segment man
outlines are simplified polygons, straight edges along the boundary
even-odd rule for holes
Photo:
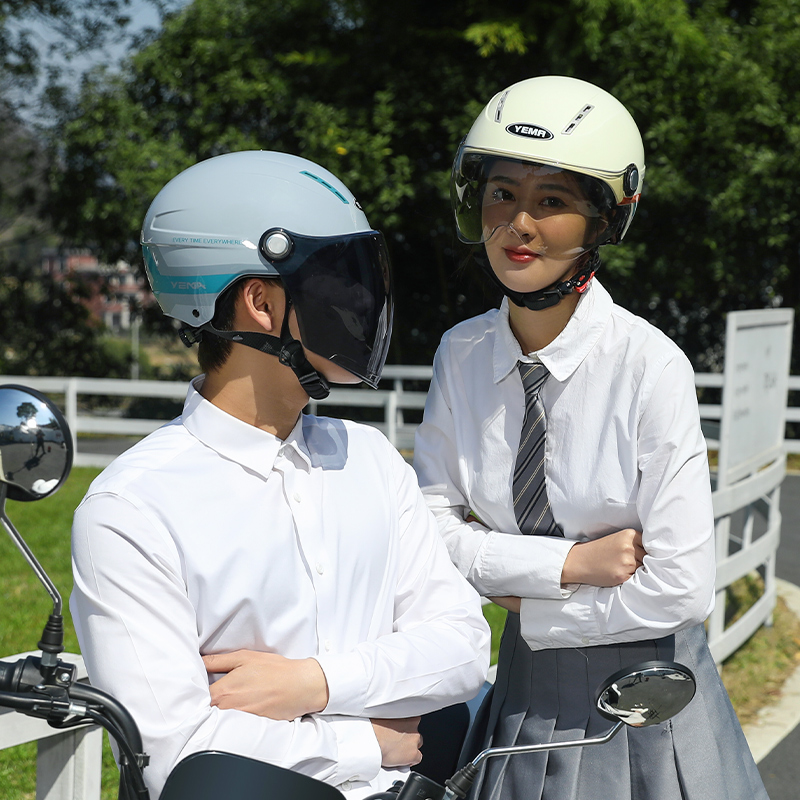
[[[488,634],[477,596],[453,568],[409,467],[377,430],[350,422],[301,414],[309,396],[324,398],[330,383],[378,382],[386,355],[392,320],[391,284],[382,236],[371,228],[352,194],[333,175],[307,160],[276,153],[243,151],[203,161],[176,177],[156,196],[143,225],[143,245],[148,275],[162,310],[182,323],[184,342],[200,341],[199,360],[205,374],[192,382],[182,415],[121,456],[94,483],[76,513],[73,529],[74,590],[70,604],[91,681],[123,701],[139,724],[151,762],[144,775],[155,797],[173,766],[191,752],[212,749],[238,753],[301,771],[358,798],[388,787],[403,769],[420,761],[418,715],[476,695],[488,666]]]

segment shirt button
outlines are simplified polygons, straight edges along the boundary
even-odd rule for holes
[[[321,562],[317,562],[315,566],[317,573],[321,575],[324,573],[324,564]]]
[[[351,789],[351,782],[349,781],[344,781],[341,785],[341,787],[340,787],[342,791],[347,791]]]
[[[590,643],[590,639],[587,637],[582,637],[581,641],[582,641],[583,644],[587,645]]]
[[[293,495],[293,499],[298,503],[302,502],[301,501],[301,495],[297,492],[296,491]]]
[[[326,651],[326,652],[330,652],[332,645],[331,641],[327,638],[324,643],[324,647]]]

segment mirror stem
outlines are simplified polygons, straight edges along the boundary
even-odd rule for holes
[[[546,751],[591,745],[603,744],[611,740],[623,726],[624,722],[618,722],[611,730],[602,736],[577,740],[545,743],[537,744],[490,748],[481,752],[473,759],[472,764],[477,767],[485,760],[492,757],[517,753],[527,753],[541,751]]]
[[[506,755],[518,754],[603,744],[611,740],[625,724],[620,721],[607,733],[598,737],[568,741],[490,748],[483,751],[451,778],[446,781],[446,790],[441,800],[456,800],[467,796],[478,773],[481,763],[491,757]]]
[[[39,580],[48,592],[53,602],[53,608],[52,615],[60,617],[62,612],[62,599],[57,589],[21,536],[16,530],[7,515],[5,507],[7,491],[7,487],[5,483],[0,482],[0,520],[11,538],[21,552]]]

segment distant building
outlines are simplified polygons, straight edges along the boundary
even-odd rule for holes
[[[116,332],[129,330],[132,326],[133,312],[150,304],[154,299],[145,280],[128,262],[120,261],[113,265],[103,264],[88,250],[61,250],[49,248],[42,251],[42,272],[51,276],[57,281],[78,278],[90,291],[90,297],[85,301],[92,314],[108,328]]]

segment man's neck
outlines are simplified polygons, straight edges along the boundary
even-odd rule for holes
[[[236,345],[223,367],[207,374],[200,390],[202,396],[223,411],[253,426],[268,432],[283,440],[289,436],[308,400],[294,373],[275,358],[242,345]]]

